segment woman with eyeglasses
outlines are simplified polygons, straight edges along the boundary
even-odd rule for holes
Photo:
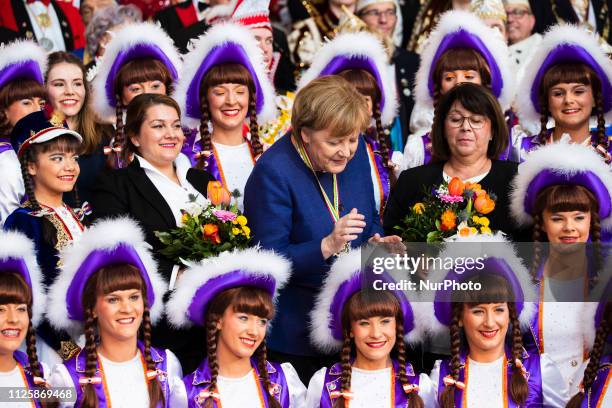
[[[490,194],[497,196],[494,210],[488,216],[491,230],[500,230],[510,235],[515,235],[516,231],[509,217],[509,187],[518,167],[516,163],[497,159],[500,153],[506,149],[508,141],[506,122],[497,98],[485,86],[469,83],[462,83],[443,95],[437,106],[431,133],[433,156],[429,164],[409,169],[402,172],[390,197],[385,210],[383,225],[386,233],[394,232],[394,226],[399,225],[414,204],[422,201],[426,192],[455,177],[465,182],[477,183]]]

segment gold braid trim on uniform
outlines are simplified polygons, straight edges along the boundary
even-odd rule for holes
[[[67,361],[79,353],[81,349],[76,343],[71,340],[69,341],[60,341],[60,350],[57,351],[59,355],[63,361]]]

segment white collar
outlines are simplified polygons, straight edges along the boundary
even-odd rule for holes
[[[186,181],[186,177],[187,173],[191,166],[189,161],[184,155],[180,154],[174,162],[173,161],[175,171],[181,185],[184,185]],[[137,154],[134,155],[138,160],[141,168],[152,172],[174,183],[173,181],[169,180],[167,176],[161,172],[153,165],[141,156]],[[187,161],[183,160],[184,156]]]

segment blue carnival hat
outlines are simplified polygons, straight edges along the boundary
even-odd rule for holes
[[[167,286],[157,271],[157,265],[151,254],[150,247],[145,241],[144,234],[136,222],[126,217],[99,221],[85,231],[80,239],[64,249],[60,255],[62,263],[59,274],[49,291],[49,305],[47,316],[50,322],[59,329],[78,329],[85,320],[85,314],[82,303],[83,292],[90,277],[99,270],[107,266],[126,263],[134,266],[139,270],[147,289],[147,303],[150,310],[151,319],[154,324],[161,316],[163,309],[163,303],[162,298]]]
[[[42,278],[42,274],[36,259],[36,250],[32,241],[23,234],[16,231],[0,231],[0,259],[0,278],[4,273],[11,272],[15,272],[21,276],[31,289],[32,293],[32,312],[31,321],[35,327],[40,321],[45,309],[45,305],[46,301]]]
[[[15,80],[22,79],[31,79],[36,81],[43,85],[44,83],[44,74],[47,68],[47,55],[44,49],[37,45],[34,41],[28,40],[20,40],[0,47],[0,89]]]
[[[468,237],[459,237],[454,243],[447,243],[444,250],[440,253],[439,258],[444,260],[449,259],[482,258],[483,268],[462,268],[461,270],[456,266],[449,270],[443,269],[435,269],[429,272],[428,280],[432,283],[450,282],[451,281],[459,283],[468,281],[475,276],[482,273],[499,275],[509,283],[512,290],[519,320],[522,327],[527,327],[535,313],[536,308],[533,302],[536,297],[535,287],[529,273],[516,253],[511,243],[506,240],[501,233],[495,235],[476,235]],[[436,319],[428,319],[431,325],[429,329],[434,333],[446,332],[452,321],[453,287],[445,287],[445,289],[436,290],[430,312]]]
[[[302,76],[298,85],[299,90],[318,77],[337,74],[347,69],[363,69],[370,73],[375,79],[381,94],[380,108],[382,124],[386,126],[391,124],[397,115],[398,105],[396,85],[394,78],[390,71],[390,66],[382,43],[372,34],[365,32],[356,33],[341,33],[331,41],[325,44],[316,54],[309,69]]]
[[[511,195],[511,210],[516,220],[522,225],[531,225],[533,221],[533,210],[537,196],[544,188],[554,185],[582,185],[594,194],[598,202],[601,227],[605,230],[612,230],[612,175],[610,168],[594,150],[579,144],[561,143],[553,143],[539,148],[529,153],[525,161],[519,167],[518,173],[513,182],[513,189]]]
[[[216,257],[208,258],[191,266],[182,274],[170,299],[167,303],[166,313],[170,322],[177,327],[191,326],[193,324],[204,326],[204,320],[209,303],[220,293],[228,289],[241,286],[250,286],[260,288],[268,292],[274,301],[281,288],[285,286],[290,276],[291,266],[289,261],[271,251],[262,250],[257,248],[229,251]]]
[[[607,122],[612,121],[612,62],[600,47],[596,37],[583,29],[572,25],[565,24],[554,26],[547,32],[526,64],[525,71],[518,86],[516,99],[520,123],[529,128],[538,127],[540,123],[541,108],[539,98],[539,90],[543,77],[550,68],[561,63],[581,63],[587,65],[598,75],[602,85],[603,108]]]
[[[82,136],[78,133],[69,129],[64,119],[64,115],[59,112],[50,113],[47,109],[43,110],[34,112],[27,115],[18,121],[15,125],[11,133],[11,143],[13,148],[19,157],[29,148],[31,144],[44,143],[64,135],[74,136],[81,144]]]
[[[180,54],[175,47],[173,41],[163,29],[154,23],[145,22],[141,23],[132,23],[117,31],[116,34],[106,47],[105,51],[92,84],[92,90],[94,95],[92,106],[94,110],[100,118],[110,122],[116,117],[116,107],[118,102],[115,93],[115,79],[120,69],[128,62],[139,59],[155,59],[160,61],[166,66],[174,81],[176,81],[182,65]]]
[[[276,114],[275,95],[274,89],[266,72],[261,51],[258,46],[256,41],[249,29],[232,23],[222,23],[212,27],[203,35],[193,41],[193,46],[185,58],[185,63],[173,97],[178,103],[184,115],[183,121],[190,127],[198,127],[202,114],[200,107],[200,83],[210,69],[217,65],[227,63],[235,63],[243,65],[249,72],[255,85],[256,109],[259,123],[263,123],[274,118]]]
[[[514,76],[507,46],[499,32],[489,27],[479,18],[474,14],[464,11],[448,11],[442,15],[436,27],[429,37],[427,44],[421,54],[421,63],[417,72],[415,89],[417,102],[433,110],[434,84],[433,73],[436,65],[443,53],[450,49],[461,48],[470,48],[475,50],[483,57],[490,69],[492,93],[497,97],[504,111],[509,109],[514,97]]]
[[[364,270],[361,264],[362,260],[362,249],[355,249],[348,253],[339,256],[332,266],[320,292],[315,301],[315,306],[310,315],[311,333],[311,339],[314,345],[324,352],[331,352],[338,351],[342,346],[343,341],[342,312],[347,301],[355,294],[371,284],[370,279],[374,277],[388,283],[394,282],[393,278],[387,274],[373,275],[371,270]],[[400,305],[404,320],[405,339],[412,343],[418,342],[422,336],[421,326],[416,326],[420,322],[415,319],[415,309],[416,304],[407,297],[405,292],[395,290],[391,292],[396,297]]]

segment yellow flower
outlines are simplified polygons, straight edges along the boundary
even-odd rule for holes
[[[474,235],[478,232],[477,228],[473,227],[470,227],[470,235]]]
[[[456,226],[457,215],[451,210],[446,210],[441,216],[441,225],[440,229],[443,231],[453,230]]]
[[[483,226],[480,230],[482,234],[492,234],[492,232],[489,227]]]
[[[417,214],[422,214],[425,208],[424,204],[420,202],[418,203],[416,203],[413,207],[413,211]]]
[[[189,219],[189,215],[186,213],[184,213],[181,218],[181,224],[185,224]]]
[[[479,224],[480,222],[480,217],[476,215],[474,215],[473,217],[472,215],[472,220],[474,223]]]
[[[241,215],[240,214],[233,222],[233,224],[237,224],[241,226],[246,226],[247,222],[247,218],[245,216]]]
[[[482,227],[486,227],[488,228],[490,223],[489,219],[486,217],[480,217],[479,222],[479,223]]]
[[[242,225],[242,230],[244,234],[247,238],[250,238],[250,234],[251,230],[250,229],[248,226],[244,225],[243,227]]]
[[[240,234],[241,233],[241,229],[235,227],[233,228],[232,229],[232,234],[236,236]]]

